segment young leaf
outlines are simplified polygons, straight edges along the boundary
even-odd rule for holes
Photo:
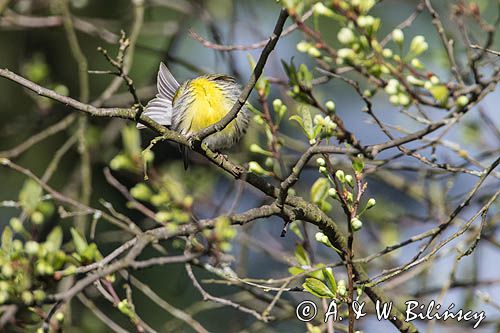
[[[2,234],[2,249],[5,253],[6,252],[10,251],[12,245],[13,235],[12,229],[8,226],[6,226]]]
[[[324,268],[323,271],[323,273],[327,280],[327,283],[334,294],[337,290],[337,285],[335,279],[333,275],[333,272],[331,268]]]
[[[80,235],[78,231],[74,228],[71,228],[71,233],[75,247],[76,250],[79,255],[82,255],[85,251],[88,246],[88,244],[84,237]]]
[[[306,278],[306,279],[302,286],[307,291],[316,296],[320,298],[334,298],[335,294],[321,281],[317,279],[313,278]]]
[[[323,201],[326,197],[328,193],[329,187],[329,181],[325,178],[318,178],[311,188],[310,196],[312,202],[317,204]]]
[[[49,252],[53,252],[59,250],[62,244],[63,240],[63,234],[62,229],[60,226],[56,226],[49,234],[45,243],[46,247]]]
[[[32,179],[25,180],[25,182],[19,194],[19,200],[21,205],[26,212],[30,214],[35,210],[38,204],[40,203],[43,191],[40,185]]]
[[[295,255],[295,257],[300,266],[310,266],[310,259],[303,247],[300,244],[296,246]]]

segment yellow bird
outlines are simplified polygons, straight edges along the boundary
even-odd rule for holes
[[[223,74],[208,74],[184,82],[180,85],[164,63],[160,63],[157,79],[158,94],[146,105],[144,114],[148,116],[160,124],[170,127],[188,137],[205,128],[220,121],[231,109],[236,102],[241,92],[241,88],[234,78]],[[236,118],[228,124],[224,130],[215,133],[202,140],[211,150],[218,150],[231,147],[244,135],[249,121],[249,112],[245,106],[239,112]],[[184,153],[184,165],[187,169],[187,158]],[[138,129],[146,128],[141,124],[137,124]],[[180,149],[185,152],[183,145]]]

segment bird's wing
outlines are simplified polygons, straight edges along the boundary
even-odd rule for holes
[[[164,63],[160,63],[160,66],[157,77],[157,88],[160,96],[168,99],[172,101],[174,96],[180,85],[176,80],[167,67]]]

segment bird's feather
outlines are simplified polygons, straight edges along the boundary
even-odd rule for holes
[[[180,86],[165,64],[161,63],[159,69],[157,76],[157,85],[158,93],[155,98],[150,101],[146,106],[144,111],[144,115],[148,116],[161,125],[170,126],[172,123],[172,100],[176,92]],[[137,124],[137,128],[142,129],[146,127],[141,124]]]

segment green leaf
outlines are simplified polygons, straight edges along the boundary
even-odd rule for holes
[[[84,237],[80,235],[78,231],[74,228],[71,228],[71,233],[75,247],[76,251],[81,257],[89,245],[88,244]]]
[[[133,125],[125,126],[122,130],[122,138],[123,144],[126,154],[130,157],[136,157],[141,156],[142,149],[141,148],[141,140],[139,130]]]
[[[337,289],[337,285],[335,279],[333,275],[333,270],[330,268],[324,268],[323,271],[323,275],[326,277],[328,286],[329,286],[333,293],[336,293]]]
[[[53,252],[59,250],[62,244],[63,240],[63,234],[62,229],[60,226],[56,226],[49,234],[45,243],[46,247],[49,252]]]
[[[6,226],[3,231],[1,239],[2,243],[2,250],[5,252],[9,252],[12,246],[13,234],[12,229],[8,226]]]
[[[305,105],[301,105],[301,111],[303,122],[303,127],[308,139],[313,139],[314,137],[313,123],[310,111],[309,110]]]
[[[295,257],[300,266],[310,266],[310,259],[308,255],[302,246],[300,244],[296,246],[295,253]]]
[[[361,156],[354,158],[352,161],[352,167],[355,172],[355,173],[359,174],[362,173],[362,172],[364,168],[364,161],[362,156]]]
[[[320,203],[327,197],[329,188],[330,188],[328,179],[321,177],[323,178],[318,178],[311,188],[310,195],[311,201],[314,203],[318,204]]]
[[[303,273],[305,270],[299,267],[293,266],[288,269],[289,273],[295,276],[296,275]]]
[[[301,64],[299,67],[298,75],[300,83],[303,87],[310,89],[312,88],[312,84],[313,76],[311,72],[310,72],[305,64]]]
[[[297,115],[294,115],[290,117],[289,120],[293,120],[297,122],[301,127],[303,130],[304,128],[304,126],[303,121],[301,117]]]
[[[317,279],[313,278],[307,278],[303,284],[303,288],[310,293],[320,298],[334,298],[335,294],[321,281]]]
[[[32,179],[27,179],[24,183],[22,188],[19,194],[19,200],[21,205],[26,212],[26,213],[31,214],[37,207],[41,200],[42,195],[43,191],[40,185]]]
[[[294,221],[290,224],[289,229],[295,234],[296,234],[299,239],[304,240],[303,234],[302,233],[299,228],[297,221]]]
[[[448,100],[449,96],[449,92],[448,88],[444,85],[436,85],[432,87],[429,90],[434,98],[441,104],[444,105]]]

